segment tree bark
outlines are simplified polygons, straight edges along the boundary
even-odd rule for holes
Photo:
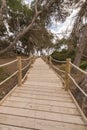
[[[74,62],[75,65],[79,66],[81,61],[81,59],[83,55],[84,50],[87,42],[87,33],[86,35],[87,31],[87,27],[85,25],[82,29],[82,34],[79,35],[81,35],[79,39],[79,46],[77,47],[77,51],[76,56]]]
[[[0,26],[2,23],[3,19],[3,15],[6,8],[6,0],[1,0],[2,4],[0,10]]]

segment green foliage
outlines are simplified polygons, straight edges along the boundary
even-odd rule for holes
[[[29,32],[30,34],[29,39],[29,43],[33,44],[34,46],[33,50],[35,47],[36,50],[41,51],[44,49],[49,48],[51,48],[53,44],[52,45],[52,41],[51,41],[53,37],[52,34],[47,31],[46,28],[42,27],[39,29],[41,30],[37,30],[33,31],[33,30]]]
[[[39,50],[40,50],[48,48],[52,48],[52,35],[48,33],[46,27],[51,24],[51,20],[52,16],[57,20],[63,21],[69,14],[66,9],[65,11],[64,9],[65,5],[67,7],[71,6],[71,1],[67,3],[68,2],[64,2],[61,0],[53,0],[55,1],[51,3],[51,1],[47,0],[39,0],[37,5],[38,11],[43,10],[39,17],[36,20],[31,29],[27,34],[20,39],[22,41],[23,45],[23,47],[30,45],[29,48],[33,45],[32,50],[33,48]],[[22,31],[26,26],[30,24],[35,13],[35,8],[34,8],[36,0],[33,1],[32,4],[31,9],[26,5],[23,4],[23,0],[7,0],[7,14],[8,14],[6,18],[6,22],[8,23],[9,31],[13,33],[14,33],[14,35],[18,34],[18,32]],[[74,58],[73,51],[69,52],[71,51],[67,52],[66,50],[63,50],[63,51],[57,54],[60,60],[66,59],[67,57],[71,57],[73,61]],[[61,39],[63,40],[60,40],[55,48],[58,49],[58,48],[60,49],[62,45],[66,45],[66,39]],[[6,31],[3,27],[1,30],[3,30],[4,34],[9,35],[5,33],[7,32]],[[49,4],[49,8],[45,8],[47,4],[48,6]],[[10,38],[10,36],[8,36],[8,39],[12,40],[14,39],[10,39]],[[56,53],[55,55],[55,56],[57,60]],[[40,29],[39,31],[36,29]],[[14,38],[15,37],[11,37],[12,38]],[[31,41],[29,40],[30,38],[31,40]],[[32,45],[29,44],[31,43]],[[1,0],[0,1],[1,3]]]
[[[80,68],[85,69],[87,69],[87,61],[82,61],[80,65]]]
[[[65,50],[62,51],[62,52],[54,51],[51,56],[55,59],[58,60],[60,60],[61,61],[66,59],[67,55],[67,51]],[[64,51],[65,52],[63,52],[63,51]]]
[[[14,11],[22,11],[22,0],[7,0],[7,4],[10,8],[11,9]]]
[[[64,49],[60,52],[56,51],[53,52],[51,56],[55,59],[58,60],[62,61],[68,59],[66,58],[71,58],[72,62],[74,60],[75,56],[75,51],[74,50],[72,51],[68,51]]]
[[[34,12],[30,9],[29,8],[27,5],[23,5],[23,13],[27,19],[28,21],[33,19],[31,18],[34,16]]]
[[[11,41],[13,40],[13,36],[9,36],[9,32],[8,34],[7,30],[8,32],[7,28],[10,29],[8,30],[14,34],[14,35],[20,31],[23,30],[24,27],[30,24],[34,15],[33,9],[32,11],[28,6],[29,5],[25,5],[23,2],[23,0],[7,0],[7,12],[6,12],[7,14],[4,18],[5,22],[7,23],[5,25],[4,21],[3,23],[0,27],[0,36],[4,38],[1,40],[0,41],[0,50],[2,50],[6,48],[9,44],[5,39],[4,41],[5,36],[7,39],[7,40]],[[29,33],[27,33],[21,40],[23,44],[23,48],[24,47],[27,45],[29,38]],[[7,24],[8,27],[6,28],[6,25]]]
[[[61,49],[62,44],[63,45],[67,45],[67,40],[63,38],[60,40],[58,39],[56,42],[55,46],[54,44],[55,49]]]
[[[2,3],[1,0],[0,1],[0,8]]]

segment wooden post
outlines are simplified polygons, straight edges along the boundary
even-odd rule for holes
[[[68,92],[69,86],[69,78],[68,74],[70,74],[71,68],[71,63],[70,65],[71,59],[69,57],[66,61],[66,67],[65,80],[65,88]]]
[[[51,64],[51,55],[50,57],[50,66]]]
[[[19,56],[17,57],[18,61],[18,86],[22,86],[22,68],[21,57]]]
[[[46,55],[46,63],[48,63],[48,60]]]

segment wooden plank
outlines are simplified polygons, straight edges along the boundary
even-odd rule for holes
[[[31,99],[37,99],[44,100],[57,101],[70,102],[72,102],[72,99],[70,98],[59,97],[55,97],[44,95],[39,95],[31,94],[17,93],[16,92],[12,94],[12,96],[23,97]]]
[[[59,93],[60,92],[62,94],[67,94],[69,93],[61,89],[56,89],[58,88],[51,90],[53,89],[50,89],[46,88],[48,89],[42,88],[31,87],[27,87],[23,86],[25,87],[21,87],[26,90],[37,91],[46,92],[55,93]]]
[[[13,101],[15,102],[11,101],[5,101],[3,104],[3,106],[11,107],[15,107],[19,108],[28,109],[42,111],[46,111],[56,113],[63,113],[73,115],[80,115],[78,111],[76,110],[78,109],[73,108],[75,109],[72,108],[62,107],[51,105],[46,105],[34,103],[35,104],[31,103],[27,103],[19,102]]]
[[[7,99],[0,107],[0,125],[4,125],[0,127],[2,128],[3,130],[5,125],[7,129],[19,130],[33,129],[36,130],[76,130],[86,130],[87,128],[86,124],[85,124],[77,110],[76,106],[72,101],[70,95],[65,91],[64,90],[61,81],[56,75],[41,59],[37,59],[33,67],[29,73],[28,74],[28,78],[27,80],[21,88],[17,88]]]
[[[39,103],[40,105],[40,103],[45,105],[49,105],[60,106],[73,108],[77,108],[76,107],[74,103],[65,102],[53,101],[42,100],[38,99],[40,100],[26,98],[18,97],[10,96],[12,97],[8,97],[7,100],[14,101],[16,101],[28,103]]]
[[[54,87],[53,86],[60,88],[62,87],[62,84],[60,82],[56,83],[45,83],[44,81],[44,84],[41,82],[37,82],[33,81],[35,82],[27,81],[23,84],[28,85],[26,84],[33,85],[44,85],[50,87]],[[59,84],[59,85],[58,86],[58,84]]]
[[[10,115],[6,115],[0,114],[0,123],[8,125],[11,125],[19,127],[24,127],[28,129],[30,128],[34,129],[43,130],[78,130],[76,129],[81,130],[86,130],[87,127],[82,125],[70,124],[71,123],[58,122],[57,120],[57,122],[45,120],[36,119],[23,117],[14,116]]]
[[[56,87],[58,86],[54,87],[53,85],[53,87],[42,85],[30,85],[26,84],[28,85],[24,84],[23,83],[22,87],[34,88],[39,89],[46,90],[46,89],[50,91],[53,91],[51,90],[56,91],[54,90],[61,91],[62,89],[62,92],[67,93],[67,90],[66,92],[63,86],[60,88]]]
[[[40,93],[39,94],[35,92],[36,93],[29,92],[31,91],[27,92],[29,91],[20,90],[16,89],[18,90],[14,91],[14,93],[21,93],[31,95],[35,95],[40,96],[38,95],[42,96],[40,95],[51,97],[55,98],[54,97],[60,98],[59,97],[67,99],[69,99],[69,97],[63,97],[59,95],[60,96],[56,95],[58,96],[54,95],[50,94],[52,95],[50,95],[43,93],[44,94]],[[71,97],[70,96],[70,98],[71,98]]]
[[[43,85],[33,85],[23,84],[22,87],[26,88],[25,87],[31,88],[35,89],[33,88],[40,89],[45,90],[43,89],[47,90],[45,89],[50,90],[54,90],[61,91],[65,93],[67,93],[67,90],[66,92],[63,86],[60,88],[53,86],[52,87]]]
[[[49,75],[46,76],[46,75],[40,77],[38,74],[36,76],[32,76],[32,74],[30,74],[30,81],[31,79],[38,80],[39,79],[44,80],[42,79],[46,80],[50,79],[51,80],[57,80],[58,82],[58,78],[56,76],[52,75],[51,76]]]
[[[18,88],[20,89],[16,89],[15,92],[23,92],[28,94],[32,93],[30,94],[38,94],[43,95],[52,96],[59,97],[70,98],[70,95],[66,94],[56,93],[51,93],[39,91],[30,91],[32,90],[29,91],[23,88]]]
[[[0,124],[0,130],[33,130],[31,129],[27,129],[22,127],[22,128],[17,127],[13,126],[9,125],[11,126],[7,125],[4,125]]]
[[[40,79],[41,78],[37,79],[30,78],[30,80],[29,78],[30,82],[33,81],[37,82],[41,82],[54,83],[58,83],[58,80],[56,79],[50,79],[52,80],[48,79],[44,79],[46,78]]]
[[[38,89],[25,87],[21,87],[23,88],[19,88],[19,90],[22,89],[28,91],[36,91],[45,93],[49,93],[52,94],[50,93],[55,94],[59,94],[60,91],[60,94],[69,95],[68,97],[70,97],[70,95],[66,92],[67,93],[62,93],[62,89],[61,91],[55,90],[57,91],[53,90],[55,91],[48,90]]]
[[[19,108],[21,109],[15,108],[13,108],[1,106],[0,109],[0,113],[4,114],[17,115],[18,116],[29,117],[46,120],[50,120],[62,122],[73,123],[77,124],[81,125],[79,124],[84,125],[85,124],[82,120],[80,116],[70,115],[57,113],[53,113],[41,111],[30,110],[26,109],[23,109]]]

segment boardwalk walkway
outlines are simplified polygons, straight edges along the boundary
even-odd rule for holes
[[[60,80],[57,76],[54,71],[49,68],[49,67],[42,59],[38,58],[33,65],[33,66],[30,71],[29,71],[27,80],[26,81],[23,85],[22,87],[17,87],[11,95],[7,97],[7,98],[2,104],[0,107],[0,130],[87,130],[87,127],[83,121],[73,101],[70,96],[64,89]]]

